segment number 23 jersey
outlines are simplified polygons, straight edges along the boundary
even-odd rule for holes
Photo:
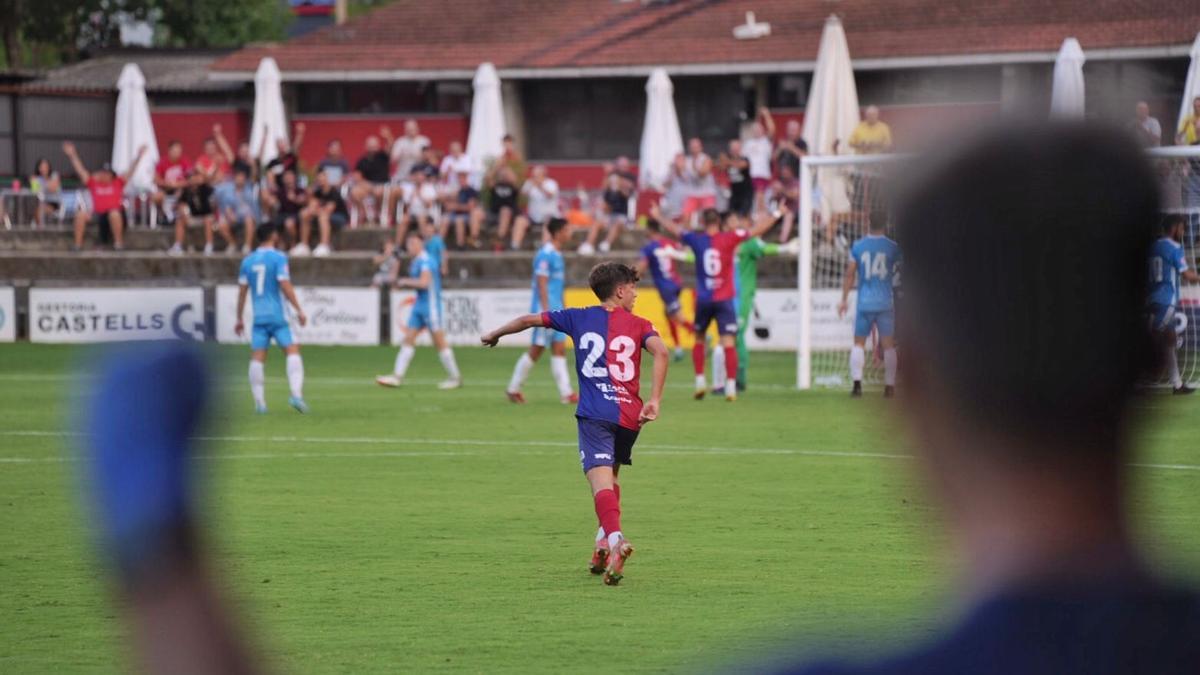
[[[641,354],[648,338],[659,335],[650,322],[621,308],[609,311],[600,305],[586,308],[574,308],[541,313],[543,324],[570,336],[574,341],[576,369],[579,383],[580,399],[576,413],[577,417],[607,421],[632,430],[639,429],[639,418],[643,404],[639,394]]]

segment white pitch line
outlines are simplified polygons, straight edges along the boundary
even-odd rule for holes
[[[194,440],[223,443],[258,443],[448,446],[525,448],[530,447],[560,448],[575,448],[577,443],[564,441],[503,441],[480,439],[452,439],[356,437],[244,436],[197,436]],[[831,451],[796,448],[749,448],[649,443],[637,446],[640,455],[661,456],[765,455],[909,460],[911,455],[888,453]],[[223,453],[198,455],[210,459],[272,459],[437,457],[485,456],[491,453],[464,451],[415,451],[411,452],[314,453],[308,452],[284,453]],[[81,436],[77,432],[40,430],[0,430],[0,436],[65,438]],[[1129,463],[1136,468],[1195,472],[1200,471],[1200,465],[1147,463]],[[0,462],[13,464],[74,461],[72,457],[0,457]],[[551,451],[538,452],[525,450],[515,453],[520,456],[543,456],[559,454]]]

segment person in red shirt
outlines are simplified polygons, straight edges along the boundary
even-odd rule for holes
[[[124,249],[123,240],[124,217],[123,212],[123,194],[126,183],[134,172],[145,154],[147,146],[140,147],[133,161],[125,173],[118,176],[107,163],[94,173],[88,171],[84,166],[73,143],[65,142],[62,147],[80,180],[85,183],[91,196],[92,206],[91,214],[85,209],[77,209],[74,222],[74,251],[82,249],[84,233],[90,216],[100,230],[102,239],[105,222],[111,231],[114,250]]]
[[[192,166],[190,161],[183,154],[183,147],[181,141],[173,140],[168,144],[166,156],[158,162],[155,172],[155,181],[157,189],[153,197],[155,203],[166,212],[170,211],[166,204],[169,199],[173,204],[178,198],[183,188],[187,185]]]
[[[229,174],[229,165],[225,158],[222,154],[215,139],[211,137],[205,139],[203,146],[203,153],[194,161],[195,168],[204,174],[210,185],[214,185],[224,180]]]

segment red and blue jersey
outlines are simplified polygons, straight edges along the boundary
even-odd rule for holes
[[[677,245],[672,241],[663,237],[656,237],[643,246],[640,252],[648,267],[655,287],[660,290],[664,288],[677,291],[683,286],[676,264],[675,254],[679,250]]]
[[[575,347],[575,362],[579,385],[580,398],[576,413],[576,417],[608,421],[628,429],[639,430],[639,419],[643,404],[639,394],[641,353],[650,337],[658,335],[651,322],[619,307],[610,312],[600,305],[586,308],[573,308],[541,313],[542,321],[545,326],[569,335],[573,339]]]
[[[730,231],[723,231],[711,236],[705,232],[686,232],[681,240],[693,250],[696,259],[697,285],[696,290],[698,302],[715,302],[733,300],[736,294],[734,258],[737,247],[749,238],[749,233],[741,229]]]

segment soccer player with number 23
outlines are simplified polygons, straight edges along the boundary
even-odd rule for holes
[[[606,585],[617,585],[623,577],[624,564],[635,550],[622,534],[620,522],[620,488],[617,481],[620,465],[632,464],[632,448],[643,425],[658,418],[669,358],[668,348],[649,321],[632,313],[637,294],[638,273],[633,267],[615,262],[603,262],[592,269],[587,282],[602,304],[585,308],[572,308],[521,316],[480,337],[485,346],[495,346],[502,337],[532,328],[552,328],[573,338],[580,396],[576,412],[581,463],[593,495],[599,526],[589,571],[602,576]],[[654,356],[652,387],[649,399],[643,403],[639,392],[641,352],[644,348]]]

